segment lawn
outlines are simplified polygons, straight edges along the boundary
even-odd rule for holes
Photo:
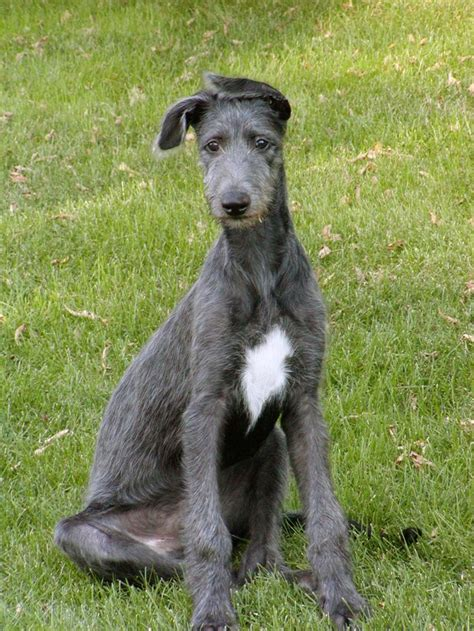
[[[295,225],[320,280],[331,320],[323,400],[332,439],[332,463],[337,494],[348,514],[372,525],[373,536],[358,535],[352,542],[356,584],[372,604],[373,616],[366,629],[468,629],[469,623],[470,512],[468,499],[473,333],[468,307],[474,291],[472,260],[472,210],[468,193],[472,178],[469,102],[473,100],[472,25],[469,3],[452,0],[387,0],[228,2],[78,0],[74,2],[1,1],[0,133],[2,252],[0,324],[2,366],[0,415],[1,439],[2,629],[185,629],[191,610],[190,600],[180,582],[138,588],[101,584],[82,574],[52,546],[52,533],[56,520],[80,509],[102,411],[124,368],[196,278],[205,255],[219,230],[208,214],[192,139],[181,154],[157,164],[149,149],[166,106],[198,89],[203,69],[266,80],[287,95],[293,107],[286,144],[287,176]],[[330,629],[330,625],[309,597],[271,574],[264,574],[233,596],[243,629]],[[303,535],[296,533],[284,540],[285,556],[294,567],[305,567]],[[397,544],[397,532],[412,524],[424,530],[422,540],[408,548]],[[287,507],[299,504],[293,487]]]

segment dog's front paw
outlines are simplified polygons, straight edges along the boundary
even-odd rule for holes
[[[335,625],[340,630],[354,628],[354,620],[360,616],[368,617],[370,614],[370,609],[365,599],[359,595],[352,583],[343,585],[337,580],[328,579],[321,582],[318,589],[319,599],[323,610],[330,618]]]
[[[234,625],[230,626],[224,623],[206,623],[199,626],[193,625],[193,631],[233,631],[239,627]]]
[[[230,620],[225,620],[220,618],[218,619],[210,619],[205,622],[192,625],[192,631],[237,631],[239,627],[235,620],[233,622]]]
[[[239,627],[237,621],[235,613],[231,606],[221,608],[213,607],[208,609],[202,608],[199,612],[195,612],[192,621],[192,631],[237,631]]]

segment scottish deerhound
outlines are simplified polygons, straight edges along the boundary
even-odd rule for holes
[[[79,565],[105,578],[119,577],[131,579],[145,570],[167,578],[183,572],[194,602],[193,628],[207,631],[236,627],[236,616],[230,599],[232,535],[250,540],[237,573],[240,582],[250,577],[260,566],[279,569],[285,576],[292,575],[283,563],[279,547],[280,520],[290,458],[303,504],[311,569],[304,579],[319,598],[322,608],[341,629],[366,606],[352,582],[346,520],[333,493],[328,461],[328,438],[317,395],[323,361],[325,330],[324,306],[308,259],[295,234],[288,208],[282,149],[283,136],[291,110],[286,97],[265,83],[207,74],[205,89],[174,104],[165,114],[154,150],[161,154],[183,143],[189,125],[195,128],[210,210],[222,226],[222,233],[208,255],[197,282],[128,368],[109,402],[99,434],[85,510],[58,523],[55,543]]]

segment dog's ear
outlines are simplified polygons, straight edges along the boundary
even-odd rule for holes
[[[289,119],[291,115],[291,107],[285,96],[280,92],[268,84],[244,78],[239,78],[225,77],[208,72],[204,74],[204,82],[208,91],[214,94],[238,98],[247,99],[257,98],[265,101],[281,120],[285,121]]]
[[[198,93],[192,96],[182,99],[177,102],[168,109],[163,118],[160,131],[153,144],[153,152],[156,157],[163,157],[169,151],[177,147],[184,142],[188,127],[197,123],[202,115],[208,100],[206,93]]]

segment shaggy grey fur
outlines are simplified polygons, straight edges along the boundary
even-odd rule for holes
[[[197,282],[129,367],[109,402],[99,434],[85,510],[57,524],[55,543],[80,566],[106,578],[134,578],[145,569],[167,579],[183,571],[194,602],[193,629],[213,630],[237,627],[236,617],[230,598],[232,536],[250,539],[238,572],[239,583],[252,575],[259,566],[276,568],[313,590],[336,625],[341,628],[366,607],[351,579],[346,520],[332,490],[328,459],[327,434],[317,395],[324,355],[325,309],[308,259],[295,234],[288,208],[282,149],[283,135],[291,111],[287,99],[271,86],[253,81],[208,75],[206,89],[173,105],[166,113],[154,149],[159,154],[182,144],[189,124],[195,128],[210,210],[222,225],[222,233],[208,255]],[[283,395],[267,401],[256,423],[249,429],[250,418],[242,394],[241,381],[246,349],[252,348],[277,324],[295,349],[288,361],[289,379]],[[288,454],[303,501],[311,571],[298,576],[284,567],[279,548],[279,526],[288,470]],[[276,424],[281,415],[281,430]]]

